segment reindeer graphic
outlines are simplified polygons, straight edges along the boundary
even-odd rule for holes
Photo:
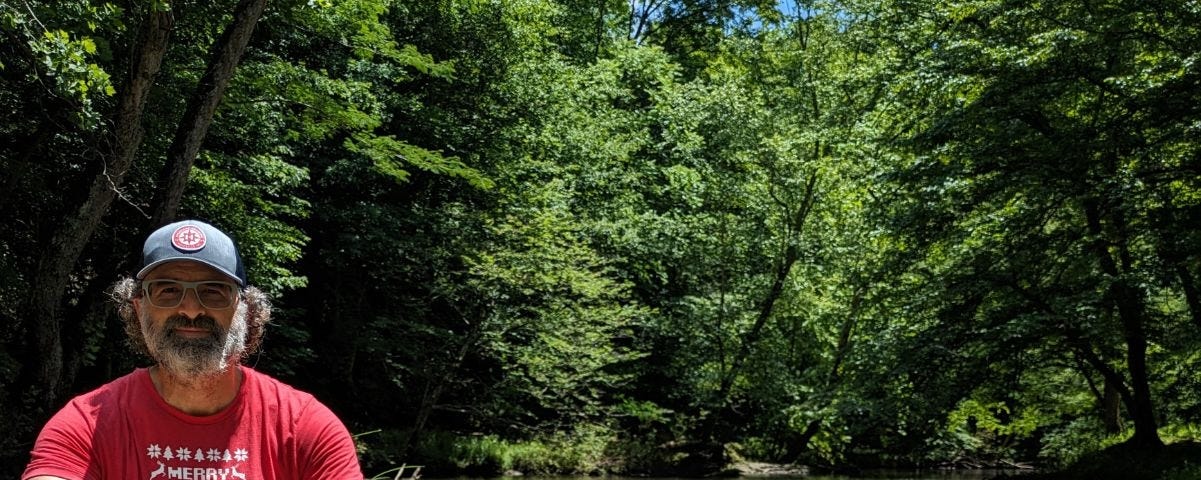
[[[236,470],[236,466],[232,466],[234,467],[231,467],[231,471],[230,475],[233,477],[239,478],[243,480],[246,480],[247,476],[243,473],[241,473]]]
[[[152,480],[157,477],[164,474],[166,470],[165,464],[160,461],[158,464],[158,468],[152,472],[149,478]]]

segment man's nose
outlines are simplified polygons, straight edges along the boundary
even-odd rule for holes
[[[205,307],[200,303],[198,294],[194,288],[185,289],[183,297],[178,307],[178,313],[187,317],[193,320],[205,311]]]

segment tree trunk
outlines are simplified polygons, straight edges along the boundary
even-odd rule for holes
[[[1061,325],[1067,343],[1076,353],[1075,358],[1080,365],[1079,369],[1089,385],[1090,389],[1101,406],[1102,419],[1108,432],[1120,431],[1121,427],[1120,406],[1122,402],[1130,406],[1135,404],[1134,395],[1119,372],[1110,367],[1108,363],[1095,352],[1080,330],[1065,319]],[[1040,310],[1052,317],[1065,318],[1062,314],[1054,310],[1048,302],[1016,282],[1007,285]],[[1097,388],[1088,371],[1089,367],[1101,374],[1103,381],[1103,390]]]
[[[422,433],[429,418],[438,404],[445,388],[462,365],[468,353],[478,347],[478,342],[483,333],[483,320],[472,323],[472,328],[461,344],[456,355],[446,366],[443,371],[431,376],[427,381],[423,394],[421,404],[416,415],[413,429],[406,438],[399,451],[401,455],[408,456],[415,441],[420,438]]]
[[[856,289],[852,299],[850,310],[840,330],[839,338],[831,368],[824,383],[824,388],[828,391],[836,386],[841,376],[841,366],[850,350],[852,334],[856,325],[863,298],[867,288],[865,285],[859,285]],[[822,422],[818,417],[810,422],[794,442],[790,443],[787,457],[796,459],[807,450],[809,442],[820,430]]]
[[[752,327],[744,337],[739,349],[728,370],[723,377],[720,384],[718,398],[724,403],[734,382],[762,333],[762,329],[773,313],[775,304],[782,294],[785,282],[799,256],[795,238],[788,238],[783,258],[777,266],[772,285],[760,305],[759,312]],[[799,236],[814,200],[816,183],[818,175],[815,171],[809,178],[801,206],[793,213],[790,226],[794,235]]]
[[[265,8],[267,0],[242,0],[236,9],[233,20],[221,37],[214,45],[208,66],[187,106],[168,151],[167,161],[160,176],[160,194],[155,201],[156,209],[151,219],[152,227],[157,227],[171,222],[177,214],[188,179],[190,171],[225,90],[243,54],[255,27]]]
[[[354,380],[359,348],[362,340],[361,333],[364,327],[364,319],[369,317],[364,307],[369,304],[363,286],[343,281],[343,275],[331,271],[321,284],[330,292],[329,297],[322,306],[322,316],[326,321],[324,328],[321,354],[328,359],[327,367],[331,374],[331,385],[340,396],[340,400],[350,400],[358,397]],[[308,288],[315,288],[311,284]]]
[[[1110,365],[1094,351],[1078,329],[1065,325],[1064,330],[1065,337],[1068,343],[1074,350],[1080,359],[1101,375],[1104,381],[1104,393],[1099,392],[1093,387],[1094,393],[1100,401],[1105,402],[1105,396],[1111,391],[1115,392],[1122,403],[1129,405],[1134,404],[1133,394],[1120,373],[1109,366]],[[1081,374],[1088,375],[1083,370]]]
[[[1192,274],[1182,260],[1181,263],[1177,263],[1175,269],[1183,289],[1190,314],[1192,320],[1197,327],[1201,328],[1201,295]]]
[[[1099,412],[1106,434],[1119,434],[1122,428],[1121,415],[1121,404],[1124,396],[1129,397],[1129,392],[1124,384],[1118,383],[1112,378],[1103,374],[1103,385],[1100,389],[1092,378],[1090,366],[1078,350],[1073,357],[1079,370],[1084,378],[1099,407]]]
[[[1146,357],[1148,344],[1144,324],[1144,307],[1139,293],[1124,279],[1114,285],[1115,294],[1117,298],[1119,315],[1122,321],[1125,339],[1127,344],[1127,358],[1134,404],[1129,407],[1135,426],[1135,433],[1130,442],[1134,445],[1153,448],[1164,446],[1158,434],[1147,370],[1147,362]]]
[[[1099,202],[1093,198],[1084,203],[1089,233],[1095,238],[1093,249],[1104,273],[1111,281],[1105,299],[1116,307],[1122,327],[1127,350],[1127,367],[1130,374],[1131,402],[1127,406],[1134,422],[1135,432],[1129,443],[1135,446],[1149,448],[1163,447],[1163,443],[1158,435],[1147,371],[1146,355],[1148,343],[1145,330],[1145,301],[1139,290],[1124,277],[1110,251],[1101,222],[1101,212]],[[1122,241],[1117,246],[1124,265],[1129,263],[1125,257],[1126,248]],[[1124,229],[1119,218],[1115,227],[1120,231]]]
[[[1121,416],[1121,396],[1118,387],[1108,380],[1104,382],[1104,392],[1101,400],[1102,420],[1106,433],[1111,434],[1116,434],[1121,432],[1123,426]]]
[[[60,308],[72,271],[84,248],[114,199],[126,173],[130,169],[143,137],[141,121],[145,104],[164,55],[173,23],[170,11],[165,9],[149,12],[138,41],[114,116],[111,155],[106,159],[104,170],[95,177],[83,204],[62,223],[39,258],[27,301],[27,321],[37,353],[27,367],[34,388],[41,390],[48,404],[56,404],[71,379],[62,379],[63,367],[62,323]]]

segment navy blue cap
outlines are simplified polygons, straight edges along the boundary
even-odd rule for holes
[[[186,220],[164,226],[155,231],[146,239],[143,249],[142,267],[135,277],[140,280],[152,269],[164,263],[179,260],[189,260],[203,263],[216,269],[236,280],[240,287],[245,287],[247,282],[243,263],[235,244],[229,236],[209,224],[195,220]]]

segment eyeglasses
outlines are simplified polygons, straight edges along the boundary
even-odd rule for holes
[[[175,308],[181,304],[188,289],[192,290],[203,307],[211,309],[223,309],[231,307],[237,297],[238,290],[235,284],[222,281],[210,281],[188,282],[166,279],[142,281],[142,288],[145,296],[153,306],[160,308]]]

